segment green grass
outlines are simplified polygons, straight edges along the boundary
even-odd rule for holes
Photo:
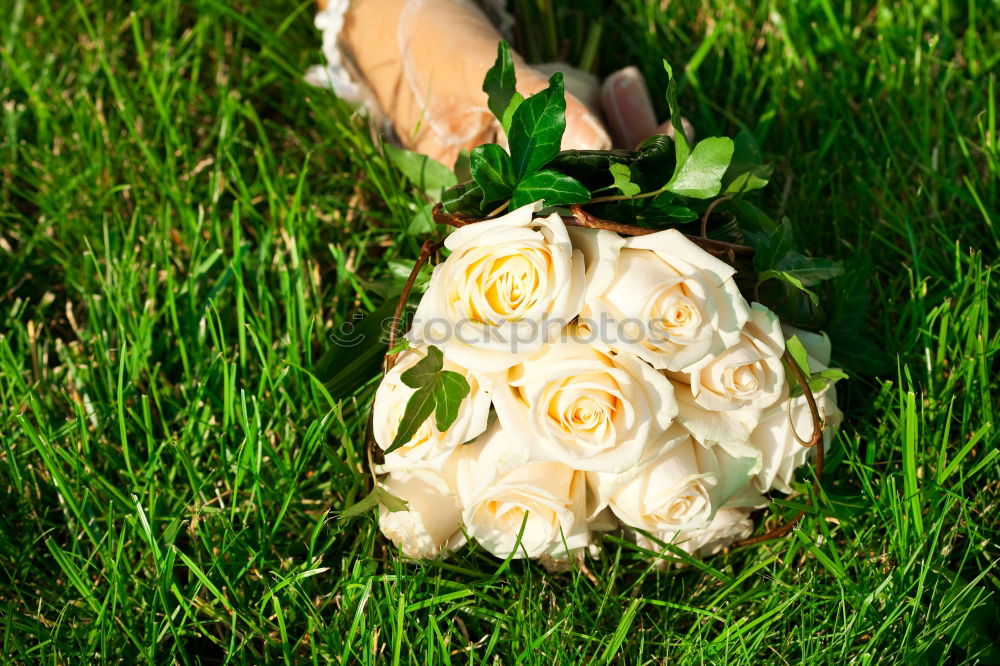
[[[599,69],[638,63],[662,100],[662,57],[682,68],[682,102],[701,136],[750,127],[778,169],[760,204],[790,218],[805,250],[844,260],[867,313],[852,304],[831,323],[857,321],[890,362],[858,365],[840,393],[847,420],[830,457],[817,510],[783,541],[737,550],[679,570],[655,572],[635,547],[611,538],[588,570],[550,576],[529,562],[503,564],[471,548],[442,563],[401,562],[368,518],[342,523],[331,515],[366,491],[360,443],[379,362],[375,343],[342,353],[332,336],[356,313],[374,311],[399,287],[422,239],[410,224],[423,201],[382,158],[363,121],[328,93],[305,87],[299,76],[318,56],[310,3],[144,2],[5,0],[0,25],[0,656],[15,663],[121,662],[562,663],[790,664],[999,663],[998,400],[1000,193],[996,72],[1000,71],[1000,6],[993,0],[858,3],[698,0],[555,3],[554,26],[568,35],[600,19]]]

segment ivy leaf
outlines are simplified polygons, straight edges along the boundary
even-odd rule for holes
[[[682,205],[678,197],[670,192],[662,192],[653,198],[629,199],[598,204],[592,209],[597,216],[612,221],[638,225],[651,228],[661,228],[665,225],[681,224],[698,219],[699,215],[692,209]]]
[[[520,93],[515,92],[510,101],[500,120],[503,131],[507,135],[509,134],[513,115],[525,99]]]
[[[773,165],[765,165],[760,163],[761,157],[760,152],[752,135],[744,129],[734,138],[734,150],[731,163],[722,180],[722,191],[731,194],[739,194],[762,188],[766,186],[773,171]]]
[[[464,376],[458,373],[450,371],[442,371],[434,385],[434,395],[436,406],[435,412],[436,426],[441,433],[445,431],[456,421],[462,400],[470,393],[470,387]]]
[[[376,486],[370,494],[348,507],[340,513],[339,519],[349,519],[357,517],[367,512],[378,508],[379,505],[383,505],[391,512],[406,511],[408,505],[407,501],[393,495],[380,486]]]
[[[665,188],[670,191],[682,196],[704,199],[716,196],[721,188],[721,180],[729,166],[734,150],[733,141],[727,137],[712,137],[703,140],[696,144],[694,149],[676,172]]]
[[[678,169],[685,163],[691,151],[684,131],[677,99],[677,85],[672,68],[665,58],[663,64],[668,76],[668,81],[666,97],[669,109],[671,124],[674,130],[674,136],[673,140],[675,148],[676,164]]]
[[[665,181],[664,174],[673,174],[675,161],[673,141],[666,135],[655,135],[642,142],[637,150],[563,150],[544,167],[552,169],[573,177],[593,191],[613,187],[614,180],[610,171],[611,166],[616,164],[629,167],[632,182],[639,186],[641,191],[650,191],[660,189]]]
[[[464,376],[455,372],[443,370],[444,356],[438,347],[430,345],[425,356],[399,376],[404,384],[415,389],[408,400],[395,438],[385,452],[390,453],[408,443],[431,415],[435,413],[435,423],[439,431],[444,432],[452,425],[457,417],[461,402],[470,392],[470,387]]]
[[[395,438],[385,453],[390,453],[403,446],[413,438],[421,426],[435,410],[435,399],[433,387],[433,383],[418,388],[411,396],[407,403]]]
[[[614,163],[610,165],[609,169],[614,181],[614,187],[618,189],[623,196],[633,197],[641,192],[640,186],[632,182],[631,177],[631,171],[628,165],[618,163]]]
[[[443,355],[439,348],[433,345],[428,348],[427,353],[424,357],[410,368],[400,374],[400,378],[404,384],[412,388],[418,389],[433,382],[435,375],[443,369]]]
[[[575,178],[593,191],[603,189],[612,186],[613,181],[609,168],[614,164],[630,165],[636,163],[639,156],[638,151],[612,150],[608,151],[588,150],[563,150],[555,158],[545,165],[547,169],[555,170]]]
[[[556,71],[549,80],[548,88],[531,96],[521,103],[513,113],[510,126],[509,141],[515,174],[520,179],[531,174],[558,155],[561,140],[566,124],[563,74]]]
[[[510,46],[506,41],[499,41],[497,49],[497,57],[494,64],[486,73],[482,89],[487,95],[487,105],[497,119],[502,121],[512,99],[516,93],[516,78]]]
[[[632,168],[633,180],[646,191],[660,189],[663,185],[666,174],[674,174],[677,165],[674,142],[666,135],[655,135],[648,138],[641,143],[638,150],[638,157]]]
[[[473,216],[477,216],[482,210],[484,206],[484,192],[475,181],[470,180],[459,184],[445,191],[442,196],[442,205],[445,211],[455,214],[455,213]]]
[[[387,157],[409,182],[427,194],[431,199],[436,200],[440,198],[443,190],[453,187],[457,182],[456,176],[448,167],[427,156],[393,146],[389,144],[383,144],[383,149]]]
[[[470,164],[472,175],[475,181],[482,189],[484,193],[484,200],[489,202],[494,201],[505,200],[509,198],[516,182],[510,157],[502,147],[496,144],[484,144],[473,149],[470,156]]]
[[[539,200],[544,200],[544,206],[568,205],[576,203],[584,203],[590,199],[590,191],[574,178],[553,170],[542,170],[521,180],[514,191],[511,203],[511,208],[517,208]]]

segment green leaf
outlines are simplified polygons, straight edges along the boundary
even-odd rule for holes
[[[440,200],[443,190],[454,186],[457,182],[456,177],[452,171],[442,164],[425,155],[395,147],[390,144],[383,144],[383,149],[387,157],[400,171],[409,182],[424,192],[434,200]]]
[[[387,266],[388,272],[391,277],[391,289],[386,292],[387,297],[390,293],[398,297],[409,278],[412,271],[414,262],[410,260],[390,260]],[[411,288],[411,295],[421,294],[426,290],[433,272],[433,267],[426,263],[420,270]]]
[[[777,277],[805,291],[807,287],[813,286],[821,282],[843,275],[844,269],[841,263],[829,259],[808,257],[794,250],[794,237],[790,222],[785,218],[770,234],[754,232],[745,232],[746,239],[755,247],[754,265],[763,281],[765,273],[770,273],[772,277]]]
[[[485,203],[483,191],[476,182],[472,180],[459,184],[445,191],[442,196],[442,205],[445,212],[476,216],[481,213]]]
[[[631,170],[627,165],[619,163],[614,163],[610,165],[609,169],[614,181],[614,187],[618,189],[623,196],[633,197],[641,192],[641,188],[631,180]]]
[[[432,383],[417,389],[408,401],[395,438],[385,453],[388,454],[405,445],[413,438],[419,429],[435,409],[434,385]]]
[[[771,232],[745,232],[746,240],[755,248],[754,267],[760,273],[776,268],[785,255],[792,250],[794,239],[790,222],[786,218]]]
[[[666,94],[671,124],[674,130],[673,142],[675,147],[676,166],[678,170],[686,161],[691,151],[684,130],[677,98],[677,85],[672,68],[665,58],[663,64],[668,76],[668,82]]]
[[[500,119],[501,125],[505,135],[509,135],[513,115],[525,99],[520,93],[515,92],[501,118]]]
[[[450,371],[442,371],[437,377],[434,388],[436,428],[441,432],[446,431],[456,420],[462,400],[470,393],[470,387],[465,377],[458,373]]]
[[[471,166],[470,161],[470,154],[468,150],[462,150],[457,154],[453,170],[458,182],[464,182],[472,180]]]
[[[654,217],[659,220],[680,223],[690,222],[698,219],[699,215],[692,209],[678,204],[676,198],[670,193],[664,192],[651,199],[648,205],[649,210],[647,217]]]
[[[473,149],[470,156],[470,165],[473,178],[483,191],[485,201],[497,201],[509,199],[516,182],[510,157],[502,147],[496,144],[484,144]]]
[[[400,377],[403,383],[408,386],[416,389],[433,384],[435,377],[443,368],[443,355],[438,347],[432,345],[428,347],[425,357],[401,374]]]
[[[456,419],[462,400],[470,393],[470,387],[464,376],[455,372],[443,370],[444,356],[438,347],[430,345],[425,356],[399,376],[405,385],[416,389],[407,402],[396,437],[385,452],[390,453],[409,442],[428,418],[434,412],[437,429],[442,432],[448,429]]]
[[[814,373],[809,377],[808,384],[810,389],[814,394],[819,392],[826,388],[829,384],[844,379],[848,379],[848,375],[839,369],[831,368]]]
[[[716,196],[721,188],[721,180],[729,165],[734,151],[733,141],[726,137],[712,137],[700,141],[667,185],[666,189],[676,194],[688,197],[706,199]]]
[[[546,168],[561,172],[576,179],[593,191],[610,188],[613,182],[609,169],[612,164],[630,165],[635,163],[640,155],[637,151],[612,150],[608,151],[578,150],[566,150],[561,152],[547,164]]]
[[[655,135],[648,138],[641,143],[638,150],[638,158],[632,168],[633,179],[643,190],[650,191],[662,188],[663,185],[677,169],[677,165],[674,142],[666,135]]]
[[[406,511],[408,503],[404,500],[393,495],[380,486],[376,486],[371,493],[364,498],[348,507],[340,513],[339,519],[349,519],[357,517],[372,510],[377,509],[379,505],[383,505],[391,512]]]
[[[794,251],[788,251],[778,262],[776,268],[786,274],[794,277],[805,287],[813,286],[821,282],[838,277],[844,273],[843,265],[839,262],[824,258],[815,258],[806,256]]]
[[[640,191],[659,190],[673,172],[675,162],[673,141],[665,135],[656,135],[644,141],[637,150],[563,150],[555,158],[545,165],[548,169],[556,170],[577,179],[592,191],[613,187],[614,180],[610,171],[611,166],[617,164],[630,167],[631,181],[640,187]]]
[[[400,353],[407,350],[411,349],[409,341],[405,338],[401,338],[387,353],[388,355],[392,355]]]
[[[749,233],[758,234],[767,234],[773,231],[777,226],[773,219],[757,206],[741,198],[732,198],[725,201],[716,209],[720,212],[730,212],[734,216],[740,230],[745,234]]]
[[[486,73],[482,89],[487,95],[489,108],[496,118],[502,121],[504,114],[516,92],[516,78],[510,46],[504,41],[499,41],[497,49],[497,57],[495,63]]]
[[[807,295],[814,306],[819,307],[819,299],[816,293],[808,288],[796,277],[793,274],[778,270],[766,270],[759,274],[759,282],[762,283],[770,279],[776,279],[797,289]]]
[[[576,203],[584,203],[590,199],[590,191],[578,181],[571,177],[552,170],[543,170],[527,177],[519,182],[511,200],[511,207],[516,208],[542,199],[545,206],[569,205]]]
[[[531,174],[558,155],[561,140],[566,125],[563,75],[556,71],[549,80],[549,87],[529,97],[514,111],[509,132],[509,141],[515,174],[520,179]]]
[[[806,349],[797,336],[794,335],[786,340],[786,349],[791,357],[807,378],[811,373],[808,361],[808,355]]]
[[[682,205],[679,197],[669,192],[662,192],[655,197],[649,198],[619,200],[596,205],[591,210],[599,217],[612,221],[654,228],[661,228],[666,225],[673,225],[687,223],[698,219],[699,215],[692,209]]]
[[[773,165],[760,164],[761,156],[753,136],[744,129],[734,138],[734,151],[730,165],[722,179],[722,191],[731,194],[738,194],[762,188],[766,186],[773,171]]]
[[[432,213],[433,206],[430,202],[417,209],[406,228],[406,235],[411,236],[423,236],[433,231],[435,226]]]
[[[832,382],[839,381],[845,379],[849,379],[849,375],[837,368],[829,368],[813,374],[812,377],[817,377]]]

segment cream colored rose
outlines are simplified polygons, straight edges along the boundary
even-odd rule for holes
[[[620,250],[615,273],[603,293],[587,302],[582,314],[614,350],[632,352],[658,369],[681,370],[709,356],[717,355],[738,342],[742,328],[749,315],[749,307],[732,280],[736,270],[705,252],[676,230],[667,230],[647,235],[629,238]],[[595,259],[586,246],[580,245],[589,263]]]
[[[380,483],[389,493],[408,502],[405,511],[392,512],[380,506],[379,527],[383,534],[399,547],[405,556],[413,558],[428,558],[461,546],[466,539],[460,529],[462,517],[461,509],[454,487],[454,473],[441,473],[428,470],[413,472],[398,471],[389,474]]]
[[[590,544],[590,530],[586,520],[586,477],[583,473],[557,463],[538,463],[518,464],[510,459],[510,444],[507,434],[499,427],[495,427],[468,448],[458,463],[457,484],[467,533],[496,557],[536,558],[544,555],[558,559]]]
[[[590,332],[571,326],[565,332],[565,340],[551,344],[496,379],[495,405],[499,421],[511,438],[511,447],[527,462],[558,462],[575,469],[608,472],[620,472],[634,467],[642,458],[649,443],[658,441],[671,424],[677,408],[669,381],[639,359],[627,353],[615,354],[597,344],[586,343]]]
[[[749,443],[762,453],[762,467],[753,480],[755,487],[764,493],[773,488],[785,493],[792,492],[790,485],[795,477],[795,471],[815,455],[815,447],[804,447],[796,437],[809,442],[813,432],[813,420],[805,396],[799,395],[777,404],[766,411],[758,426],[751,432]],[[836,387],[830,383],[815,395],[817,407],[824,426],[822,445],[826,451],[831,443],[837,426],[843,421],[843,415],[836,403]],[[822,369],[817,366],[812,370]]]
[[[437,431],[434,414],[430,415],[409,442],[386,456],[381,471],[422,468],[439,469],[458,445],[465,443],[484,432],[487,426],[491,401],[491,387],[488,378],[455,365],[446,359],[443,369],[461,373],[469,383],[470,393],[461,403],[456,420],[445,432]],[[408,401],[415,390],[402,382],[401,375],[424,357],[425,352],[418,347],[401,353],[392,369],[384,377],[376,392],[373,410],[373,432],[376,443],[384,450],[389,448],[396,436]]]
[[[598,507],[608,506],[624,525],[656,533],[698,529],[708,526],[718,509],[730,502],[747,487],[749,479],[760,469],[760,453],[747,446],[735,443],[718,444],[710,448],[699,444],[678,425],[659,443],[659,454],[646,465],[621,474],[590,474],[589,479]]]
[[[554,214],[546,218],[533,218],[535,206],[531,204],[497,219],[467,225],[449,235],[444,243],[452,254],[434,269],[428,289],[420,301],[409,336],[413,340],[438,345],[447,358],[461,365],[486,372],[499,371],[517,363],[519,357],[541,348],[578,314],[582,306],[587,282],[587,269],[582,254],[574,249],[560,215]]]
[[[751,309],[750,319],[746,322],[737,343],[716,356],[709,356],[682,372],[667,373],[674,384],[679,406],[678,420],[702,442],[745,440],[759,421],[763,409],[772,406],[787,396],[787,385],[781,358],[786,346],[778,317],[763,305],[754,302]]]
[[[763,410],[747,408],[727,411],[710,411],[699,405],[692,395],[690,384],[671,379],[678,405],[678,414],[675,420],[689,431],[696,440],[707,446],[717,442],[746,441],[752,431],[760,421]]]
[[[753,530],[753,524],[749,516],[751,511],[741,508],[720,508],[707,526],[699,528],[680,531],[660,531],[652,534],[657,540],[651,539],[642,534],[636,534],[636,541],[639,546],[654,551],[662,550],[661,542],[674,545],[695,557],[704,558],[715,554],[739,540],[749,537]],[[658,564],[665,564],[666,560],[659,560]]]
[[[716,411],[730,411],[744,408],[761,409],[771,406],[783,397],[785,390],[785,375],[781,360],[785,345],[778,317],[763,305],[754,302],[751,307],[751,314],[742,331],[738,342],[717,356],[707,358],[697,363],[684,373],[689,382],[694,400],[704,408]]]

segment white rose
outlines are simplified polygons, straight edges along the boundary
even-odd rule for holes
[[[484,432],[487,426],[491,401],[491,386],[487,378],[453,364],[446,358],[443,369],[461,373],[469,383],[471,393],[461,402],[456,419],[446,431],[438,432],[433,414],[427,418],[410,441],[386,456],[381,471],[390,471],[398,469],[431,468],[439,469],[458,445],[465,443]],[[401,375],[424,357],[425,351],[415,348],[401,353],[392,369],[387,372],[376,392],[373,410],[373,433],[376,443],[384,450],[389,448],[396,436],[408,401],[415,390],[402,382]]]
[[[551,344],[497,378],[494,401],[499,421],[511,438],[513,447],[527,462],[559,462],[576,469],[609,472],[620,472],[634,467],[642,458],[648,443],[655,443],[670,426],[677,410],[671,385],[662,375],[637,358],[627,353],[616,354],[585,342],[590,333],[583,329],[569,326],[565,332],[565,340]]]
[[[754,478],[754,486],[763,493],[773,488],[785,493],[792,492],[790,485],[795,477],[795,471],[815,455],[815,447],[802,446],[798,438],[809,442],[813,433],[813,420],[805,395],[800,395],[776,404],[765,412],[758,426],[754,429],[749,438],[749,443],[762,453],[762,468]],[[825,451],[829,448],[836,428],[843,420],[843,416],[836,403],[836,389],[832,382],[814,395],[824,428],[821,444]],[[823,369],[810,359],[811,370]]]
[[[500,427],[494,427],[471,446],[458,462],[457,483],[467,533],[496,557],[535,558],[545,555],[558,559],[590,544],[590,530],[586,520],[586,479],[584,473],[557,463],[531,463],[519,465],[511,462],[509,438]],[[523,533],[519,545],[517,538],[523,527]]]
[[[606,290],[585,305],[582,316],[591,321],[612,349],[631,352],[659,369],[681,370],[711,355],[716,355],[739,341],[740,333],[749,315],[749,307],[733,281],[735,269],[704,251],[675,229],[647,235],[629,238],[620,250],[616,271]],[[595,259],[582,243],[581,248],[589,262]]]
[[[459,547],[466,541],[460,527],[462,518],[460,505],[454,487],[454,474],[440,473],[428,470],[421,470],[413,473],[399,471],[390,473],[380,483],[389,493],[408,502],[406,510],[392,512],[381,505],[380,510],[379,527],[383,534],[399,547],[405,556],[413,558],[428,558]]]
[[[587,280],[586,266],[582,254],[573,248],[565,226],[557,213],[544,218],[532,218],[537,206],[528,205],[496,219],[470,224],[451,233],[444,244],[452,253],[434,269],[429,286],[418,306],[409,335],[410,339],[437,345],[454,362],[486,372],[502,370],[515,364],[520,356],[536,350],[556,336],[561,328],[578,315],[583,303]],[[608,262],[597,262],[594,266],[603,266]]]
[[[772,405],[782,398],[786,389],[784,369],[781,360],[785,345],[779,320],[775,314],[759,303],[752,303],[750,318],[744,326],[738,342],[717,356],[707,358],[695,364],[682,374],[689,382],[694,400],[704,408],[716,411],[729,411],[744,408],[762,409]]]
[[[787,385],[781,358],[785,348],[785,343],[778,317],[763,305],[754,302],[751,308],[751,315],[740,334],[738,342],[716,356],[709,356],[682,372],[667,373],[674,383],[679,405],[678,420],[701,441],[722,441],[745,440],[759,421],[762,410],[775,404],[787,396]]]
[[[760,421],[762,410],[745,408],[731,411],[710,411],[698,404],[691,392],[691,386],[684,382],[671,380],[678,405],[677,421],[694,436],[696,440],[707,446],[717,442],[746,441],[752,431]]]
[[[749,537],[753,530],[753,522],[749,519],[750,511],[742,508],[720,508],[708,525],[700,528],[680,531],[662,531],[652,534],[660,542],[673,544],[693,556],[703,558],[713,555],[737,541]],[[663,550],[659,543],[641,534],[636,533],[636,541],[638,545],[649,550],[658,551]],[[667,563],[661,559],[657,564],[661,565]]]
[[[699,444],[678,425],[662,442],[657,456],[644,466],[621,474],[589,474],[589,481],[596,498],[596,507],[609,506],[614,514],[627,526],[657,533],[703,528],[709,524],[717,510],[733,500],[746,488],[749,480],[760,468],[760,453],[747,446],[736,443],[719,444],[710,448]]]

